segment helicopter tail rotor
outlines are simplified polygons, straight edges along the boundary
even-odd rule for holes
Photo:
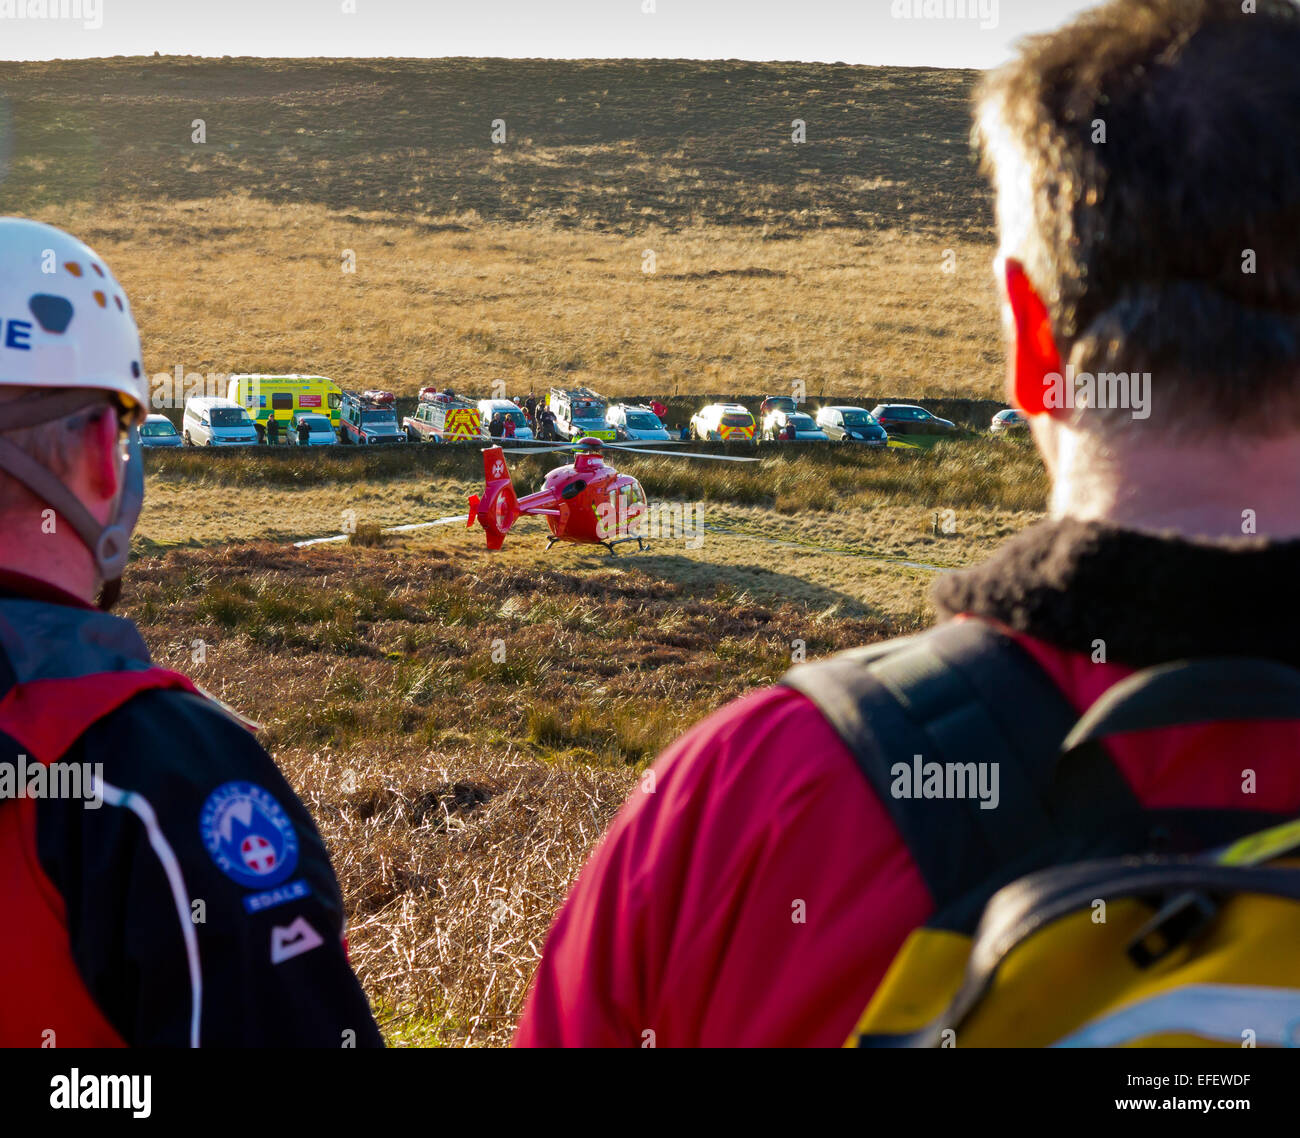
[[[474,495],[469,496],[469,513],[466,526],[471,529],[476,522],[484,528],[488,550],[497,550],[502,547],[506,534],[520,515],[517,499],[501,446],[495,446],[484,449],[485,491],[484,496]]]

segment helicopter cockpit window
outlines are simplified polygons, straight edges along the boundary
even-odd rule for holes
[[[561,498],[566,501],[571,500],[577,496],[585,489],[587,484],[585,480],[580,479],[573,482],[568,483],[561,492]]]

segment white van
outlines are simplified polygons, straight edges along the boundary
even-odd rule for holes
[[[246,410],[237,403],[227,398],[194,396],[186,400],[183,419],[183,437],[186,444],[196,446],[239,445],[256,445],[258,441],[256,430]]]

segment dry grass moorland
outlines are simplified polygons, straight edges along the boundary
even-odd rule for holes
[[[708,397],[760,394],[802,381],[811,400],[928,399],[968,430],[933,449],[872,454],[785,452],[748,467],[627,458],[652,498],[700,505],[706,528],[698,548],[667,539],[632,557],[562,546],[543,554],[539,523],[524,523],[496,556],[463,529],[295,551],[293,539],[336,531],[347,509],[369,528],[460,512],[479,468],[476,454],[150,455],[148,499],[123,602],[158,656],[264,724],[264,740],[316,817],[336,863],[348,906],[353,960],[393,1044],[498,1045],[508,1040],[548,925],[578,867],[643,768],[680,732],[728,699],[780,677],[798,640],[813,656],[918,628],[933,618],[925,593],[936,572],[970,563],[1041,515],[1043,471],[1027,445],[978,437],[999,397],[1003,362],[992,283],[989,199],[968,149],[971,72],[728,62],[121,59],[0,65],[0,212],[36,216],[81,234],[110,261],[134,302],[150,375],[303,371],[410,396],[428,382],[486,395],[584,383],[611,394],[672,396],[674,413]],[[520,486],[538,482],[549,459],[515,461]]]

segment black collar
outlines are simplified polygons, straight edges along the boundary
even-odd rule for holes
[[[1104,641],[1107,660],[1140,668],[1177,659],[1210,656],[1257,656],[1300,666],[1300,609],[1294,594],[1300,579],[1300,541],[1277,543],[1260,538],[1211,540],[1142,533],[1096,523],[1068,520],[1034,526],[1000,548],[990,560],[973,569],[943,576],[932,594],[942,617],[965,613],[996,620],[1016,631],[1091,658],[1099,641]]]

